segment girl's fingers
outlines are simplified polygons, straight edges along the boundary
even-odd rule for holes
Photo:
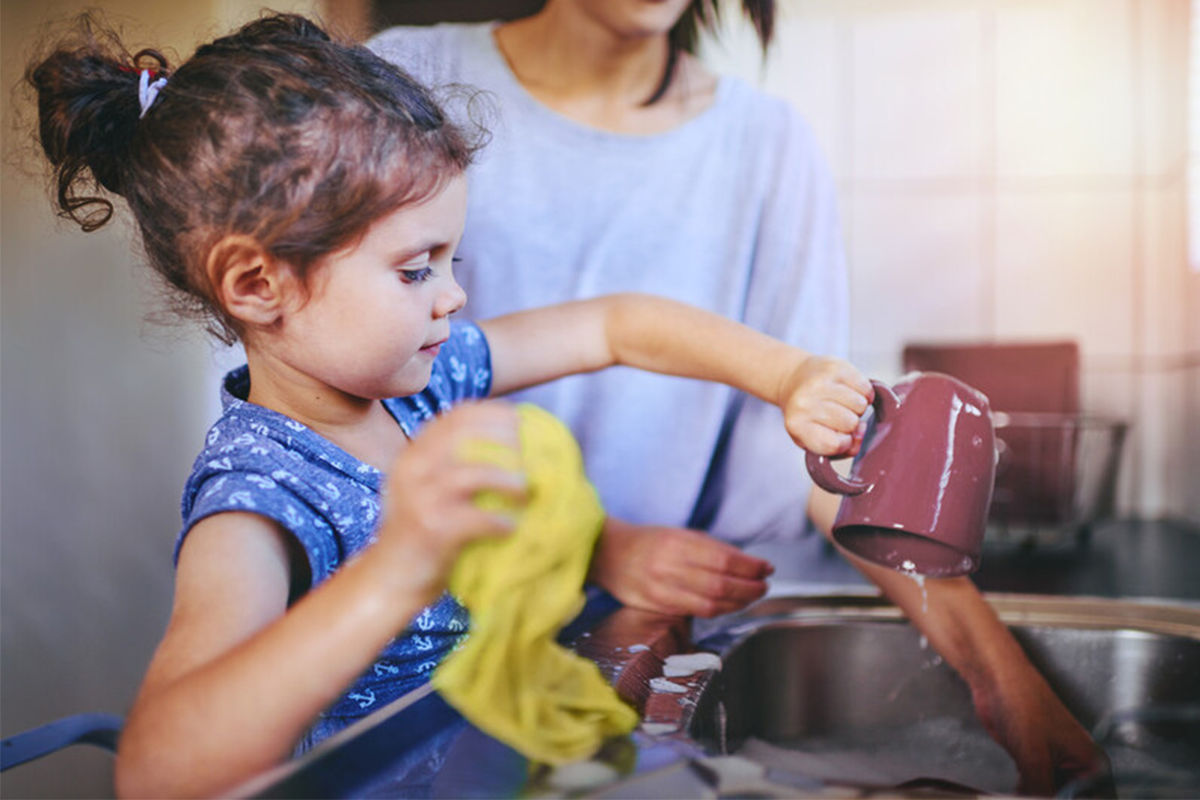
[[[800,428],[794,440],[804,449],[817,455],[832,457],[847,454],[854,442],[852,433],[840,433],[822,425],[812,424]]]
[[[444,479],[447,485],[452,486],[456,496],[469,498],[480,492],[495,492],[513,500],[522,502],[528,499],[528,484],[524,473],[489,464],[471,463],[460,463],[450,470]]]
[[[852,410],[837,404],[825,403],[813,415],[810,422],[818,427],[822,427],[839,434],[853,434],[861,420],[861,415],[855,414]]]
[[[872,398],[866,394],[850,386],[843,384],[836,387],[831,399],[860,417],[870,408]]]
[[[512,516],[499,512],[482,509],[469,505],[447,513],[442,529],[456,540],[468,540],[482,537],[508,535],[516,529],[516,519]]]

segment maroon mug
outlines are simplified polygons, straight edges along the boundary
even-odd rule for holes
[[[817,486],[843,496],[833,527],[834,539],[847,550],[870,561],[907,573],[938,577],[961,576],[977,570],[994,482],[997,456],[994,426],[988,400],[983,394],[955,378],[933,371],[907,374],[891,388],[874,380],[874,416],[847,478],[837,472],[828,457],[807,454],[807,468]]]

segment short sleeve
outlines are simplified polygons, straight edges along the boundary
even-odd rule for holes
[[[489,346],[483,333],[474,323],[459,323],[452,326],[450,337],[442,348],[431,375],[430,388],[437,395],[439,401],[446,401],[451,405],[464,400],[486,398],[491,391],[492,375]]]
[[[314,586],[330,576],[341,562],[340,548],[332,528],[289,484],[300,480],[283,469],[270,475],[235,471],[213,473],[197,487],[175,547],[176,562],[187,533],[202,519],[224,512],[245,512],[254,513],[275,521],[295,538],[306,554]]]

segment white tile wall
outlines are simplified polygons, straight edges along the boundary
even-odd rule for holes
[[[1179,268],[1187,259],[1185,182],[1181,176],[1165,189],[1154,188],[1158,181],[1151,181],[1143,195],[1140,211],[1140,244],[1138,256],[1138,273],[1141,283],[1139,317],[1142,339],[1147,365],[1161,369],[1175,366],[1188,350],[1188,335],[1187,270]]]
[[[1134,167],[1134,62],[1133,7],[1137,0],[1001,0],[995,4],[996,70],[996,115],[999,176],[1017,178],[1078,176],[1087,178],[1131,175]]]
[[[1186,17],[1187,0],[1141,0],[1136,4],[1140,37],[1137,43],[1139,54],[1139,118],[1141,122],[1140,171],[1153,180],[1181,178],[1187,150],[1187,90],[1189,26],[1183,23]]]
[[[932,178],[971,178],[981,173],[981,143],[985,101],[980,54],[982,25],[979,13],[951,8],[932,9],[927,14],[887,13],[870,15],[854,23],[852,47],[852,120],[853,174],[855,178],[911,179]]]
[[[1054,191],[1038,192],[1001,192],[996,198],[996,229],[995,336],[1005,339],[1082,339],[1085,355],[1132,357],[1135,353],[1133,292],[1134,286],[1132,193],[1119,191]]]
[[[1084,354],[1082,387],[1085,412],[1118,416],[1131,422],[1120,492],[1122,513],[1200,518],[1200,276],[1187,271],[1185,247],[1186,116],[1191,0],[781,0],[776,45],[764,66],[747,28],[735,28],[713,62],[791,100],[810,121],[832,164],[842,195],[852,286],[852,357],[865,372],[885,378],[898,375],[901,347],[913,340],[1073,338]],[[739,17],[731,2],[726,19]]]
[[[924,339],[977,339],[987,335],[980,303],[985,281],[979,232],[981,201],[976,194],[948,193],[900,194],[860,193],[850,201],[848,211],[852,219],[854,268],[851,272],[851,289],[854,308],[851,347],[857,353],[876,352],[893,359],[906,342]]]

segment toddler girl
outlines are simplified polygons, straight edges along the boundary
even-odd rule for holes
[[[172,617],[127,722],[116,765],[121,795],[216,795],[422,684],[469,626],[463,609],[443,591],[446,574],[464,543],[512,530],[513,520],[481,510],[471,500],[483,490],[523,499],[521,476],[459,458],[464,442],[481,439],[517,446],[516,415],[507,404],[465,402],[617,364],[728,384],[782,407],[788,431],[799,445],[827,455],[854,450],[871,393],[869,382],[848,364],[809,355],[727,320],[657,298],[627,295],[592,299],[502,317],[476,326],[450,323],[467,298],[452,276],[453,254],[462,232],[467,188],[464,176],[477,142],[407,75],[360,47],[337,43],[301,16],[265,17],[203,47],[175,70],[153,49],[130,55],[93,20],[27,71],[38,94],[41,143],[55,170],[59,210],[89,231],[104,225],[114,210],[108,194],[124,197],[136,220],[151,265],[220,339],[244,344],[248,365],[229,373],[223,384],[224,413],[211,429],[185,488]]]

